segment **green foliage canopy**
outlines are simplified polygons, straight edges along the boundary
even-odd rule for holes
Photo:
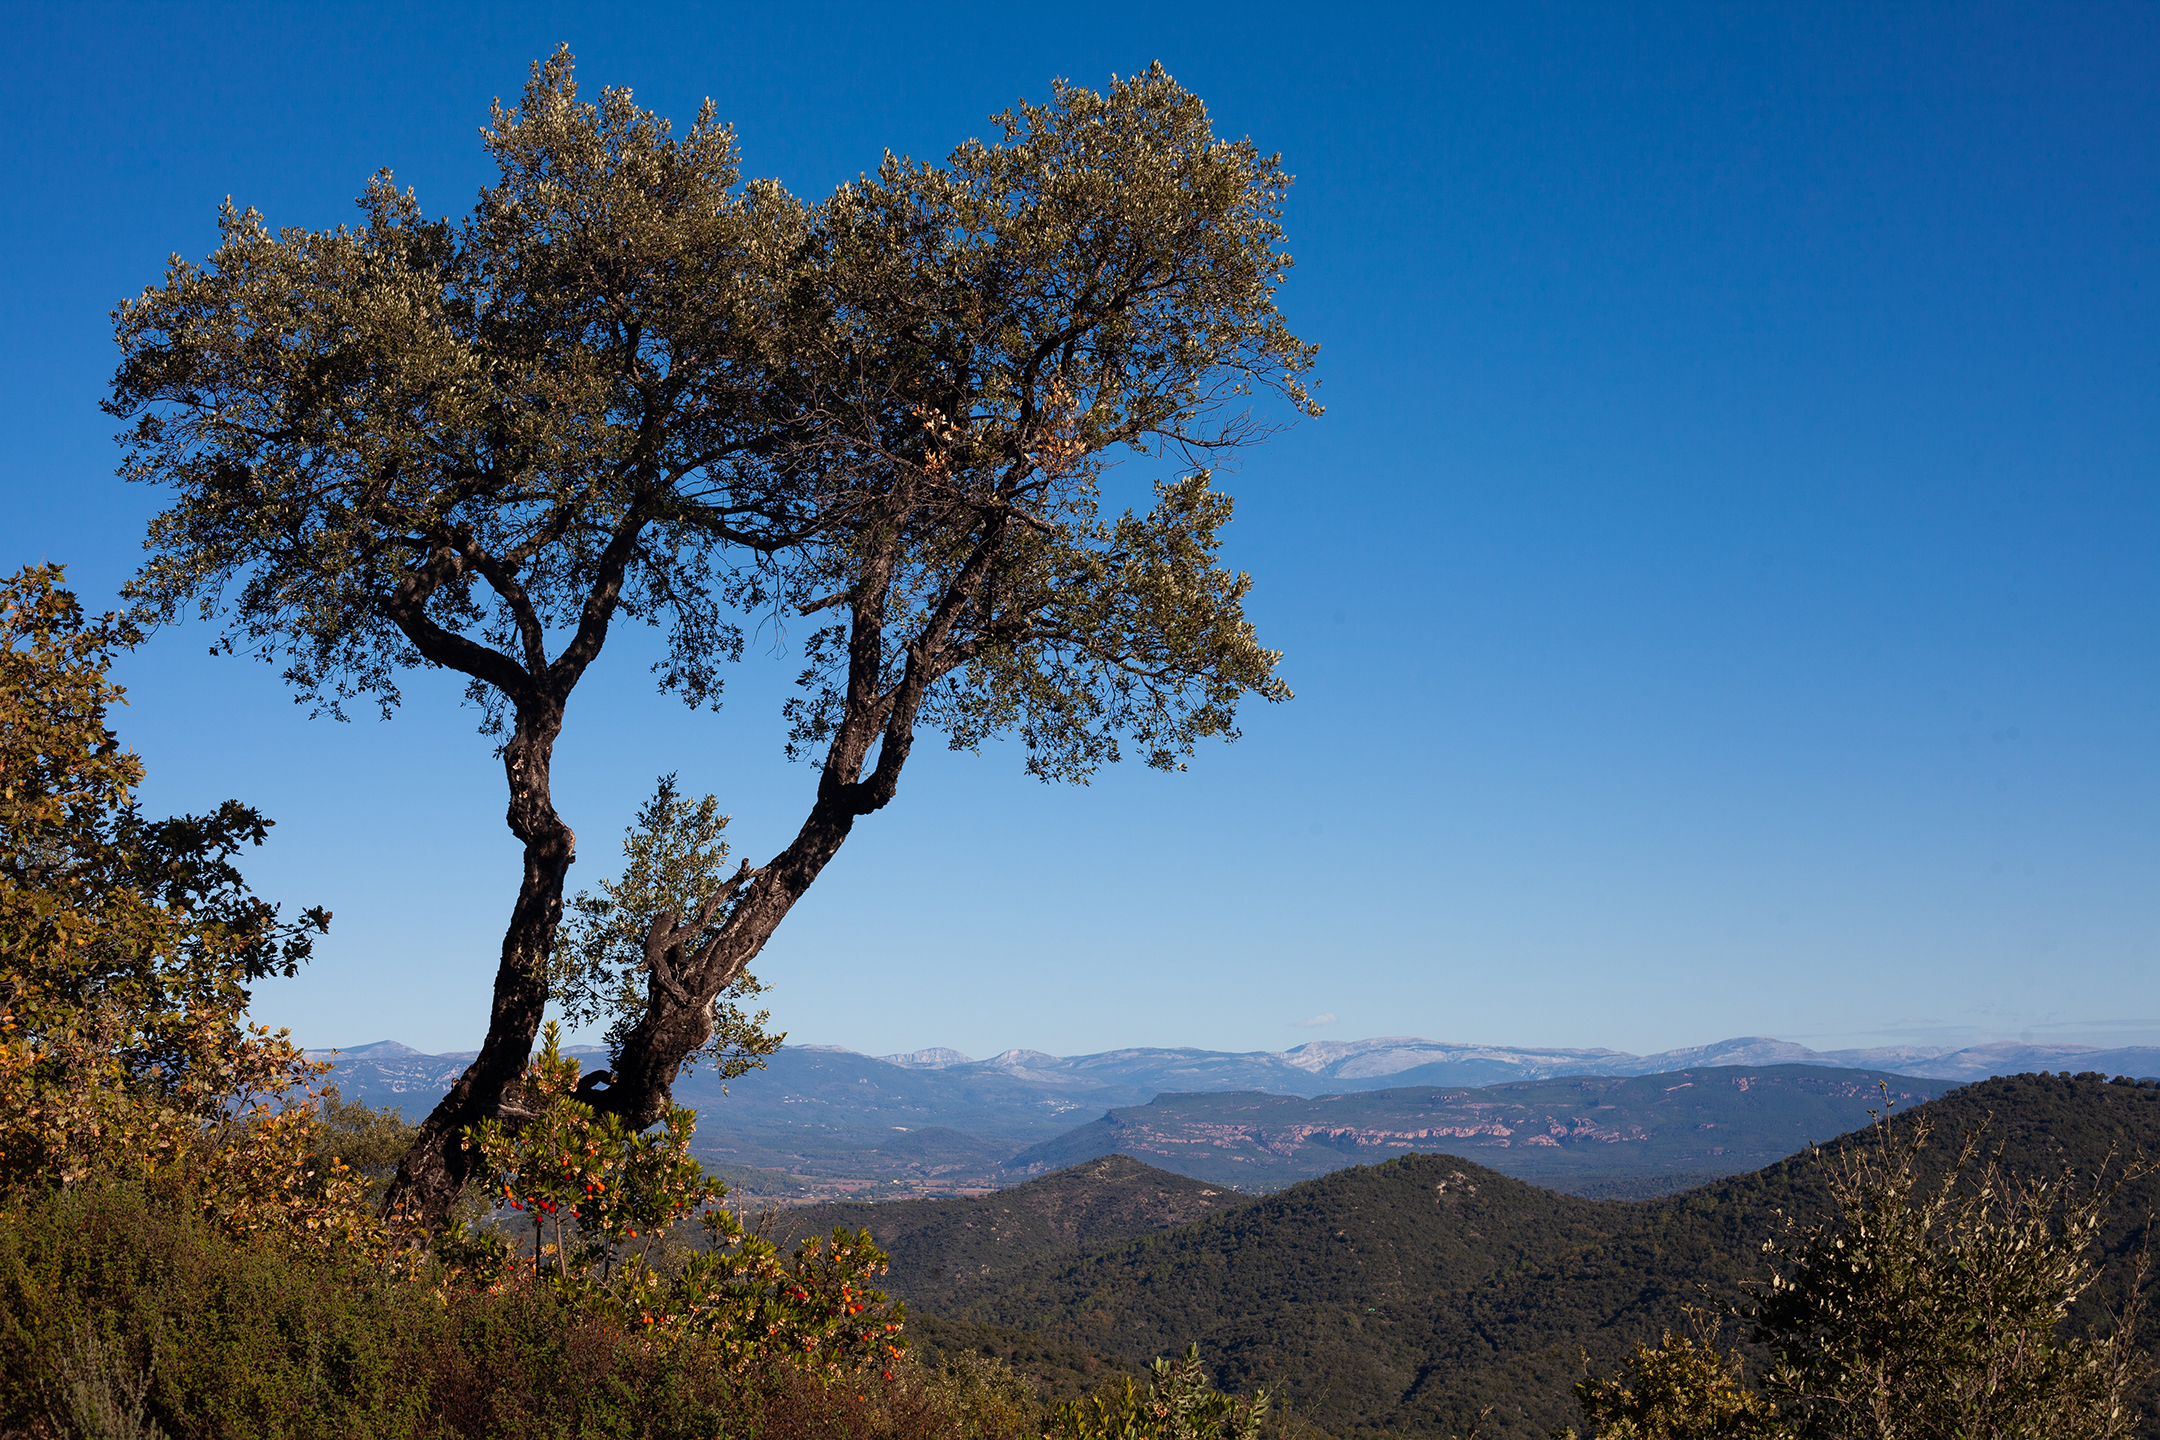
[[[522,109],[497,108],[483,139],[502,176],[462,223],[429,219],[384,171],[365,188],[362,226],[271,232],[257,213],[224,206],[218,248],[202,266],[175,258],[164,280],[115,312],[122,361],[106,408],[127,419],[125,477],[173,489],[177,502],[152,524],[150,561],[133,587],[149,615],[167,619],[192,600],[207,619],[227,618],[226,644],[285,659],[288,680],[334,713],[359,694],[396,706],[399,668],[424,661],[462,671],[493,722],[503,706],[559,700],[596,653],[616,612],[672,622],[669,678],[702,696],[715,684],[710,666],[741,643],[720,618],[707,557],[715,539],[767,546],[793,535],[801,518],[768,492],[758,509],[754,464],[740,463],[743,400],[755,363],[759,291],[800,225],[800,211],[769,185],[740,187],[733,136],[707,109],[680,139],[620,90],[581,106],[561,54],[528,87]]]
[[[557,52],[483,134],[501,176],[464,221],[431,220],[382,173],[367,186],[358,227],[277,231],[228,203],[208,262],[184,262],[115,313],[122,360],[107,407],[128,421],[124,475],[174,491],[132,592],[147,619],[195,610],[223,625],[223,646],[279,661],[300,695],[337,714],[357,696],[394,708],[406,666],[451,668],[504,740],[510,828],[527,846],[481,1055],[423,1127],[401,1179],[439,1219],[465,1177],[455,1134],[478,1119],[508,1112],[542,1014],[574,835],[552,806],[550,764],[568,702],[620,614],[667,627],[660,681],[696,704],[715,700],[748,618],[776,628],[812,616],[801,695],[788,706],[791,752],[818,760],[817,792],[793,842],[738,882],[717,932],[645,974],[646,1005],[620,1039],[614,1086],[595,1101],[652,1124],[683,1061],[712,1044],[724,996],[861,818],[890,803],[921,726],[965,749],[1012,732],[1041,778],[1083,780],[1131,743],[1151,765],[1176,769],[1203,737],[1234,737],[1241,699],[1289,695],[1242,610],[1250,580],[1217,562],[1232,504],[1211,479],[1219,459],[1267,433],[1249,398],[1272,389],[1294,414],[1318,414],[1305,383],[1315,357],[1276,312],[1285,172],[1249,142],[1216,139],[1203,106],[1160,69],[995,116],[1000,139],[968,142],[937,165],[894,157],[816,206],[740,176],[734,141],[709,104],[681,137],[618,89],[581,102],[568,52]],[[1118,458],[1170,460],[1149,510],[1104,513],[1102,472]]]
[[[1319,414],[1303,383],[1316,352],[1290,335],[1272,303],[1291,258],[1278,249],[1286,174],[1248,141],[1217,141],[1201,104],[1157,67],[1098,93],[1060,83],[1053,102],[996,116],[1001,143],[967,142],[941,166],[896,158],[812,208],[767,181],[740,183],[734,138],[708,105],[682,138],[619,89],[580,104],[569,54],[559,51],[483,135],[503,175],[464,222],[432,221],[382,173],[361,196],[362,226],[271,232],[258,214],[227,205],[209,262],[173,261],[165,280],[115,312],[123,359],[106,406],[128,420],[126,476],[175,490],[134,593],[157,618],[193,603],[332,711],[358,694],[396,705],[399,668],[422,660],[464,671],[490,715],[574,685],[617,610],[672,625],[663,679],[699,700],[717,693],[716,661],[741,653],[727,607],[855,605],[852,623],[812,638],[813,692],[795,711],[799,744],[826,738],[852,707],[838,675],[867,643],[884,713],[904,673],[919,687],[966,670],[922,716],[965,745],[1018,725],[1041,773],[1077,777],[1115,753],[1122,728],[1163,765],[1201,736],[1229,732],[1241,693],[1287,694],[1239,613],[1248,582],[1211,564],[1228,503],[1200,472],[1164,483],[1152,514],[1099,520],[1096,487],[1106,455],[1166,450],[1199,461],[1264,434],[1238,398],[1273,387],[1300,413]]]
[[[904,718],[882,736],[899,759],[916,720],[945,729],[957,747],[1016,729],[1038,775],[1076,780],[1119,753],[1120,732],[1138,740],[1150,764],[1173,767],[1199,737],[1231,733],[1242,694],[1288,695],[1240,611],[1250,582],[1212,563],[1230,502],[1213,488],[1205,463],[1266,433],[1244,405],[1257,388],[1280,389],[1294,413],[1320,413],[1303,385],[1316,351],[1292,337],[1272,304],[1291,259],[1278,249],[1286,174],[1249,142],[1216,140],[1203,106],[1157,66],[1098,93],[1060,83],[1050,106],[1023,105],[995,118],[1002,140],[963,144],[940,166],[888,156],[876,176],[843,188],[816,213],[807,284],[819,324],[789,346],[799,362],[786,379],[804,469],[850,522],[806,549],[785,593],[805,614],[847,604],[848,620],[812,635],[805,697],[791,707],[796,747],[820,745],[866,719]],[[1188,463],[1192,473],[1160,483],[1152,512],[1103,518],[1099,482],[1112,457],[1159,452]]]

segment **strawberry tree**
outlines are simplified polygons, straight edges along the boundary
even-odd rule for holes
[[[579,1063],[561,1054],[559,1027],[550,1022],[524,1077],[531,1117],[515,1130],[492,1118],[465,1130],[464,1145],[480,1153],[480,1172],[499,1208],[524,1218],[505,1242],[483,1234],[463,1243],[469,1268],[495,1283],[539,1282],[576,1309],[657,1335],[699,1335],[742,1365],[773,1358],[834,1375],[889,1362],[901,1353],[902,1311],[870,1284],[888,1264],[865,1230],[804,1240],[787,1256],[720,1203],[728,1191],[689,1155],[696,1113],[670,1106],[659,1125],[640,1133],[578,1098]],[[694,1215],[704,1243],[686,1256],[666,1239]]]

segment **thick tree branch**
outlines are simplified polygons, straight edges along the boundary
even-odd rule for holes
[[[536,609],[524,588],[504,565],[488,554],[471,536],[469,531],[454,530],[452,534],[466,564],[478,572],[503,600],[509,609],[526,653],[526,670],[536,681],[545,676],[547,667],[544,629]]]
[[[436,546],[429,560],[406,574],[381,602],[383,612],[427,660],[487,682],[517,704],[528,703],[533,696],[529,676],[509,657],[435,623],[425,611],[428,598],[458,562],[453,552]]]
[[[620,523],[594,568],[594,575],[581,611],[578,629],[548,671],[550,689],[565,696],[600,652],[620,596],[623,577],[630,561],[637,553],[639,536],[649,520],[641,505],[634,505],[629,515]]]

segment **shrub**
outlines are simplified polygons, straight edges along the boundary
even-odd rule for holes
[[[515,1131],[492,1119],[467,1130],[465,1144],[481,1151],[480,1181],[506,1208],[530,1221],[530,1254],[515,1236],[495,1255],[480,1251],[465,1263],[490,1284],[525,1278],[548,1289],[576,1314],[662,1335],[695,1335],[737,1369],[777,1357],[833,1376],[900,1359],[903,1312],[870,1284],[888,1265],[864,1230],[808,1239],[788,1258],[719,1204],[727,1189],[689,1157],[695,1112],[672,1106],[656,1129],[637,1133],[578,1099],[579,1062],[559,1054],[559,1028],[551,1021],[526,1075],[525,1094],[538,1110]],[[662,1241],[672,1228],[694,1214],[705,1237],[702,1249],[672,1255]]]
[[[1266,1392],[1257,1392],[1249,1402],[1214,1390],[1203,1371],[1196,1343],[1176,1363],[1159,1356],[1153,1363],[1145,1394],[1129,1376],[1115,1389],[1085,1401],[1068,1401],[1056,1407],[1045,1440],[1256,1440],[1270,1408]]]
[[[361,1204],[370,1211],[380,1210],[399,1162],[410,1147],[419,1127],[404,1120],[399,1108],[375,1108],[359,1101],[346,1101],[335,1084],[323,1086],[319,1096],[318,1119],[310,1162],[314,1173],[326,1183],[343,1168],[361,1185]]]
[[[1712,1332],[1636,1348],[1624,1378],[1586,1381],[1576,1391],[1599,1440],[1958,1440],[2116,1440],[2135,1429],[2133,1398],[2149,1369],[2135,1342],[2137,1281],[2128,1307],[2103,1335],[2066,1334],[2070,1309],[2099,1277],[2092,1253],[2110,1197],[2137,1168],[2085,1181],[2067,1172],[2052,1178],[2012,1177],[1984,1147],[1984,1133],[1969,1134],[1936,1180],[1923,1181],[1921,1158],[1932,1136],[1925,1120],[1893,1127],[1885,1108],[1865,1138],[1835,1154],[1816,1154],[1838,1214],[1814,1225],[1793,1221],[1763,1248],[1776,1268],[1753,1312],[1753,1339],[1773,1352],[1757,1396],[1741,1387],[1739,1358],[1719,1351]]]
[[[204,1216],[200,1206],[140,1184],[88,1181],[68,1188],[18,1196],[0,1213],[0,1408],[10,1427],[59,1418],[70,1394],[83,1389],[88,1359],[112,1377],[149,1377],[142,1397],[148,1414],[170,1435],[395,1435],[412,1433],[421,1412],[392,1338],[434,1321],[412,1287],[385,1286],[350,1268],[310,1256],[271,1236],[235,1238]]]
[[[39,1434],[126,1433],[120,1422],[173,1440],[308,1437],[642,1437],[760,1436],[767,1440],[974,1440],[1041,1435],[1044,1416],[1009,1370],[987,1361],[932,1371],[902,1362],[880,1368],[811,1370],[770,1356],[745,1366],[699,1335],[634,1333],[565,1302],[548,1286],[526,1282],[485,1290],[419,1283],[259,1237],[235,1239],[189,1204],[172,1204],[136,1185],[90,1183],[18,1196],[0,1208],[0,1430]]]
[[[1741,1385],[1742,1358],[1719,1348],[1716,1318],[1692,1307],[1688,1312],[1696,1333],[1690,1336],[1665,1332],[1657,1346],[1637,1343],[1619,1379],[1587,1379],[1576,1386],[1576,1395],[1599,1440],[1782,1440],[1790,1433],[1776,1422],[1776,1406]],[[1568,1430],[1563,1440],[1575,1440],[1575,1431]]]
[[[1920,1159],[1932,1136],[1926,1120],[1893,1128],[1886,1109],[1864,1139],[1821,1161],[1839,1216],[1831,1221],[1791,1228],[1763,1247],[1777,1268],[1755,1313],[1755,1337],[1776,1347],[1764,1388],[1783,1401],[1801,1435],[1878,1440],[1971,1434],[1998,1440],[2103,1440],[2131,1433],[2133,1396],[2146,1369],[2135,1343],[2136,1305],[2101,1336],[2063,1334],[2071,1307],[2100,1277],[2092,1252],[2111,1196],[2138,1168],[2085,1180],[2068,1171],[2051,1178],[2007,1175],[1978,1132],[1967,1135],[1936,1181],[1922,1181]]]
[[[173,1181],[236,1234],[274,1229],[319,1247],[373,1234],[355,1183],[340,1167],[311,1165],[318,1127],[312,1108],[286,1102],[327,1067],[308,1063],[283,1034],[244,1024],[249,981],[297,969],[330,916],[313,909],[291,924],[249,891],[231,858],[242,846],[261,843],[272,822],[232,800],[208,815],[145,820],[132,798],[144,768],[105,725],[109,707],[124,697],[106,675],[115,655],[138,637],[120,618],[86,616],[56,566],[33,566],[0,582],[0,1190],[74,1184],[96,1173]]]

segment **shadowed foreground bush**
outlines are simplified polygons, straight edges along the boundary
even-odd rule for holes
[[[542,1287],[456,1294],[384,1279],[267,1242],[239,1245],[180,1207],[153,1204],[137,1189],[109,1186],[22,1198],[0,1213],[0,1428],[37,1434],[120,1433],[134,1416],[148,1423],[127,1433],[175,1437],[316,1436],[732,1436],[819,1440],[898,1436],[978,1440],[1026,1432],[1038,1417],[987,1387],[954,1384],[906,1366],[832,1384],[780,1365],[731,1375],[711,1348],[692,1342],[657,1342],[573,1317]]]

